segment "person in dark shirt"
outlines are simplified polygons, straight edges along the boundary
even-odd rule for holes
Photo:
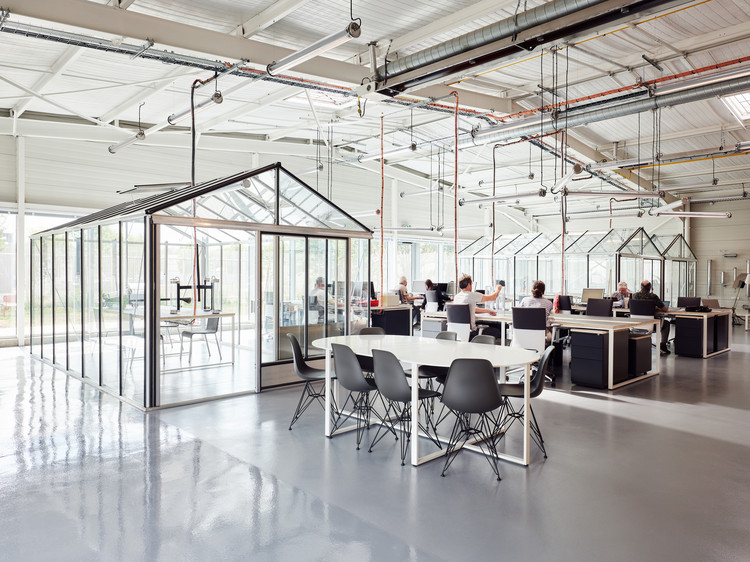
[[[655,310],[657,311],[666,313],[668,309],[657,295],[652,292],[652,285],[650,281],[644,280],[641,284],[640,291],[632,295],[632,299],[637,300],[651,300],[655,301]],[[660,350],[662,354],[669,354],[670,352],[667,346],[670,330],[670,324],[666,319],[662,319],[661,324],[661,341]]]
[[[438,305],[438,310],[440,311],[444,310],[444,304],[446,300],[444,295],[430,279],[425,279],[425,285],[426,291],[435,291],[436,293]],[[425,299],[422,308],[425,308],[427,301],[425,294]]]

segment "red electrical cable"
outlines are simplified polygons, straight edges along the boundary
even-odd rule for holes
[[[384,287],[383,265],[384,253],[384,232],[383,228],[384,200],[384,142],[383,138],[384,130],[384,115],[381,113],[381,129],[380,133],[381,141],[380,143],[381,147],[381,193],[380,220],[380,239],[381,243],[380,250],[380,304],[383,305]]]
[[[455,157],[454,164],[454,249],[455,271],[455,290],[457,293],[458,287],[459,276],[458,269],[458,246],[457,242],[458,234],[458,123],[459,101],[458,91],[453,91],[448,95],[455,95],[456,100],[454,124],[454,153]]]

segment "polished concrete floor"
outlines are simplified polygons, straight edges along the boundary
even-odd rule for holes
[[[144,414],[31,358],[22,349],[0,349],[0,560],[598,560],[748,560],[750,549],[750,332],[734,327],[734,351],[705,361],[671,356],[663,362],[663,375],[611,392],[571,387],[566,373],[556,389],[546,389],[534,404],[550,453],[546,461],[535,448],[529,468],[501,463],[502,482],[496,482],[484,458],[474,453],[462,453],[443,479],[439,460],[417,468],[399,466],[397,442],[387,437],[370,453],[355,450],[353,433],[326,439],[322,436],[322,409],[310,409],[291,432],[286,429],[300,390],[291,388]],[[507,447],[519,445],[515,430]]]

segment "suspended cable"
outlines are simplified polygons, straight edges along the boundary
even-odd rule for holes
[[[384,151],[384,142],[383,138],[384,124],[384,116],[381,112],[380,127],[380,134],[381,156],[380,160],[381,164],[381,195],[380,218],[380,293],[381,297],[380,304],[383,305],[384,285],[384,274],[383,270],[384,250],[384,230],[383,226],[384,204],[384,159],[383,155]]]

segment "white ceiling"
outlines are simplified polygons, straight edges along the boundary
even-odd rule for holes
[[[428,107],[414,104],[429,95],[458,88],[463,112],[458,121],[459,135],[468,139],[471,130],[526,118],[506,115],[565,100],[577,100],[572,108],[646,91],[639,83],[657,80],[656,89],[722,72],[750,69],[750,60],[737,62],[750,53],[750,1],[716,0],[670,3],[668,8],[555,41],[556,55],[539,48],[443,78],[433,89],[414,88],[400,97],[401,104],[377,96],[359,99],[352,93],[369,73],[367,42],[377,42],[378,64],[420,51],[508,17],[546,2],[430,1],[352,3],[353,15],[362,20],[362,36],[284,74],[290,78],[281,83],[265,79],[264,64],[344,28],[350,20],[348,1],[155,0],[61,0],[12,0],[5,30],[25,24],[52,37],[70,32],[117,45],[144,45],[146,29],[162,29],[172,43],[155,43],[147,52],[192,55],[197,61],[235,63],[239,60],[224,54],[247,45],[249,62],[243,64],[255,77],[226,75],[196,92],[196,104],[221,89],[225,100],[196,116],[199,150],[233,149],[261,154],[261,160],[291,160],[299,172],[321,160],[325,169],[314,181],[327,183],[331,163],[334,199],[349,212],[363,211],[379,203],[379,161],[368,162],[365,174],[354,155],[379,151],[382,115],[385,150],[417,141],[420,150],[387,161],[386,176],[398,179],[401,192],[428,188],[428,176],[445,181],[447,193],[453,183],[454,98],[441,100]],[[125,157],[107,152],[107,146],[132,137],[140,120],[148,138],[121,151],[151,151],[153,162],[187,144],[189,120],[167,128],[166,116],[188,108],[191,83],[212,77],[208,70],[84,47],[63,42],[0,31],[0,132],[67,142],[88,141],[101,155],[100,166]],[[569,128],[567,156],[583,165],[613,157],[616,142],[619,159],[650,156],[657,152],[668,158],[688,152],[698,155],[693,161],[605,174],[612,183],[581,173],[574,189],[648,189],[718,181],[718,186],[682,194],[702,197],[715,191],[739,196],[750,179],[750,157],[746,154],[722,154],[720,158],[702,157],[750,139],[747,124],[732,113],[718,96],[699,101]],[[500,183],[499,194],[520,193],[552,186],[564,172],[559,159],[526,141],[497,148],[497,180],[534,173],[534,180]],[[489,190],[472,190],[492,182],[492,144],[461,149],[458,155],[462,197],[469,199],[489,194]],[[532,215],[558,212],[560,203],[551,196],[524,201],[503,210],[533,229]],[[424,211],[430,197],[403,198],[400,212],[410,223],[430,220]],[[140,182],[137,168],[114,166],[123,185],[110,186],[110,192]],[[468,226],[489,222],[487,213],[468,206],[461,210]],[[570,201],[571,209],[608,208],[610,199]],[[279,21],[267,21],[248,38],[241,34],[273,11]],[[562,135],[540,138],[551,151],[562,151]],[[643,55],[659,63],[661,71],[644,60]],[[557,97],[540,90],[556,87]],[[191,27],[171,28],[166,21]],[[123,6],[134,20],[123,19]]]

